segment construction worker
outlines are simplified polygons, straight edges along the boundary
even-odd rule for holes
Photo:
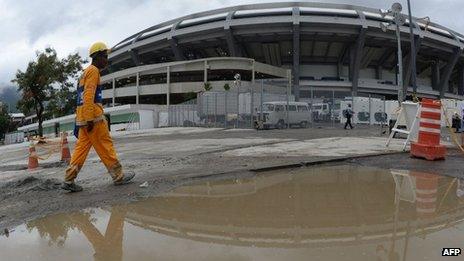
[[[118,159],[109,133],[108,126],[103,114],[102,97],[102,90],[100,86],[100,71],[108,66],[108,56],[109,50],[105,44],[101,42],[97,42],[90,47],[89,55],[92,59],[92,64],[84,70],[82,77],[80,79],[77,94],[76,125],[78,137],[74,151],[71,158],[70,164],[66,171],[64,183],[62,185],[62,189],[72,192],[77,192],[82,191],[82,187],[78,185],[74,182],[79,172],[83,166],[90,149],[93,147],[106,167],[113,180],[115,185],[120,185],[128,183],[134,177],[134,173],[123,173],[122,167]]]

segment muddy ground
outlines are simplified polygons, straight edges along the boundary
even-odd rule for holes
[[[462,156],[457,150],[450,150],[446,161],[432,163],[417,159],[411,159],[408,153],[401,152],[401,141],[395,142],[389,149],[385,149],[386,135],[380,127],[359,126],[351,131],[346,131],[338,127],[323,126],[308,129],[274,130],[265,131],[181,128],[160,129],[144,133],[133,133],[115,134],[115,144],[122,163],[126,171],[132,171],[137,173],[133,183],[122,187],[113,186],[109,176],[97,156],[92,151],[77,181],[85,190],[79,193],[67,193],[59,189],[66,165],[60,163],[57,155],[40,164],[41,168],[35,172],[26,171],[27,147],[23,146],[0,147],[0,231],[39,217],[58,212],[65,212],[90,207],[98,207],[134,201],[143,198],[158,195],[177,187],[199,179],[228,178],[256,173],[277,168],[301,167],[316,164],[335,164],[344,163],[388,168],[415,170],[464,178]],[[146,189],[138,186],[146,181],[150,184]]]

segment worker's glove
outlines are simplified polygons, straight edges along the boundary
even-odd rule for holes
[[[87,131],[90,132],[93,130],[94,126],[94,122],[92,121],[88,121],[87,124]]]

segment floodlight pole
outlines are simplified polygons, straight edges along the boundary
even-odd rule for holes
[[[287,98],[286,102],[287,104],[286,108],[286,112],[287,128],[290,129],[289,112],[289,102],[290,96],[292,92],[291,93],[292,81],[292,74],[291,70],[287,70],[288,85],[287,86],[287,93],[286,98]]]
[[[407,87],[403,85],[403,63],[401,43],[401,33],[400,28],[404,23],[404,17],[401,12],[403,7],[398,3],[394,3],[391,9],[386,12],[380,10],[382,17],[384,17],[389,14],[393,16],[393,21],[385,26],[382,22],[381,27],[384,32],[386,32],[387,28],[390,24],[394,23],[396,28],[396,33],[398,48],[397,52],[399,57],[397,59],[398,63],[398,73],[397,77],[398,89],[398,97],[399,107],[404,100],[407,94]],[[415,51],[411,49],[412,55],[415,55]],[[413,72],[414,76],[416,74],[415,69]],[[412,61],[414,65],[415,65],[415,61]]]
[[[234,77],[235,81],[234,82],[235,87],[236,85],[237,91],[237,101],[236,99],[237,109],[236,126],[236,128],[239,128],[239,117],[240,113],[239,109],[240,105],[240,95],[241,79],[241,75],[237,73]]]
[[[396,28],[396,32],[398,47],[398,52],[397,50],[398,56],[398,74],[399,72],[398,79],[398,89],[399,87],[398,94],[398,101],[400,106],[404,99],[405,94],[403,92],[403,64],[402,51],[401,44],[400,27],[396,20],[395,22]]]
[[[411,53],[411,58],[410,56],[411,62],[411,82],[413,89],[413,93],[416,94],[417,90],[417,83],[416,76],[417,78],[416,64],[416,49],[414,36],[413,31],[413,20],[411,7],[410,0],[407,0],[408,7],[409,23],[410,33]]]

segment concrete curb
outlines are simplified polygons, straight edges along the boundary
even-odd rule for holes
[[[410,152],[406,152],[400,151],[402,152],[391,151],[393,152],[377,153],[369,154],[353,156],[340,157],[336,157],[327,159],[316,160],[297,163],[283,164],[266,167],[257,168],[253,169],[249,169],[248,171],[255,172],[264,172],[276,170],[286,169],[293,168],[306,167],[324,164],[329,163],[340,162],[353,159],[359,159],[371,157],[382,156],[386,155],[403,154],[409,153]]]
[[[409,154],[409,152],[403,152],[391,151],[393,152],[388,152],[367,154],[355,156],[336,157],[310,161],[304,162],[293,163],[276,165],[250,169],[248,168],[239,169],[235,169],[228,171],[212,173],[197,174],[176,174],[169,176],[164,176],[155,178],[159,180],[166,179],[197,179],[209,178],[227,175],[233,175],[242,174],[247,172],[256,173],[260,173],[270,171],[286,169],[306,167],[325,164],[330,163],[340,162],[352,159],[359,159],[379,156],[401,154]]]

